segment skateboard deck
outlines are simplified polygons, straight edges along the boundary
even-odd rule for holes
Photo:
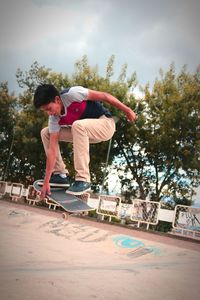
[[[87,205],[88,204],[76,196],[75,195],[67,194],[65,188],[57,187],[51,187],[51,195],[47,195],[46,198],[51,201],[60,206],[68,213],[72,213],[87,212],[93,210],[95,209]],[[40,192],[42,188],[43,187],[37,183],[41,183],[42,180],[38,180],[33,183],[33,185],[34,189],[38,192]]]

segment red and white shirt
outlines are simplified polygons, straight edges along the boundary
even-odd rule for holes
[[[60,95],[65,110],[63,115],[59,116],[49,116],[49,123],[48,121],[49,132],[52,133],[58,132],[62,126],[68,125],[72,125],[74,121],[82,119],[91,118],[98,118],[103,115],[106,115],[107,117],[111,117],[110,113],[100,102],[96,101],[88,101],[88,89],[81,86],[75,86],[66,89],[61,92]]]

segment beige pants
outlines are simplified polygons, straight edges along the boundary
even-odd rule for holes
[[[76,173],[75,179],[82,181],[90,182],[90,178],[89,163],[90,159],[89,152],[89,143],[97,143],[109,140],[113,135],[115,131],[115,123],[113,118],[108,118],[105,116],[103,116],[98,119],[86,119],[75,121],[71,127],[72,128],[68,128],[62,127],[60,131],[59,137],[59,141],[64,141],[73,143],[74,161],[74,166]],[[61,156],[60,150],[58,147],[58,153],[55,165],[53,172],[56,173],[68,173],[68,172]],[[41,136],[46,154],[49,146],[50,133],[49,132],[48,127],[41,130]]]

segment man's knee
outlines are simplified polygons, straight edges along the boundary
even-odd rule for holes
[[[79,121],[75,121],[72,125],[72,129],[71,127],[72,132],[78,132],[86,130],[85,129],[84,124],[83,126],[83,122],[80,121],[82,120],[77,120]]]

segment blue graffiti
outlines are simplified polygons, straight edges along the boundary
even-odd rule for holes
[[[138,240],[132,238],[128,236],[124,236],[124,235],[122,236],[118,236],[113,238],[113,240],[117,246],[124,248],[131,249],[141,247],[145,246],[144,245],[144,243]]]
[[[127,255],[130,257],[134,257],[135,258],[148,254],[152,254],[156,256],[160,256],[161,254],[161,250],[156,247],[152,246],[147,246],[142,242],[138,240],[134,239],[129,236],[122,235],[120,236],[116,236],[112,238],[112,239],[117,246],[124,248],[126,248],[128,251]],[[128,250],[129,249],[131,250]]]

